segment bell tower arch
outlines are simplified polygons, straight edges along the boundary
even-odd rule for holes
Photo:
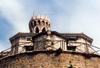
[[[43,14],[42,16],[38,15],[39,16],[35,16],[30,19],[29,23],[29,27],[30,33],[38,33],[47,31],[48,27],[49,29],[51,24],[50,21],[50,20],[46,15],[46,18]]]

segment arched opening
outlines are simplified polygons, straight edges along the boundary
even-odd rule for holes
[[[36,31],[34,32],[39,33],[39,29],[40,28],[36,27]]]
[[[45,24],[44,20],[43,22],[42,20],[43,24],[44,26]]]
[[[43,27],[42,32],[46,32],[46,29],[44,28]]]
[[[40,24],[40,20],[38,20],[39,26]]]
[[[48,22],[46,22],[46,25],[48,25]]]
[[[30,22],[32,27],[33,27],[33,23],[31,22]]]
[[[34,26],[36,26],[36,21],[34,21]]]

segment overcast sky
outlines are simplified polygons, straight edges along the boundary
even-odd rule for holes
[[[29,32],[29,29],[28,24],[30,19],[33,15],[33,9],[34,11],[34,15],[43,15],[49,17],[51,21],[51,30],[54,31],[65,33],[80,33],[82,32],[88,36],[94,39],[92,44],[98,47],[100,47],[100,0],[60,0],[62,1],[58,0],[0,0],[0,51],[4,50],[10,47],[11,45],[9,41],[9,38],[13,36],[19,32]]]

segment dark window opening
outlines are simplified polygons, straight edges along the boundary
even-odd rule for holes
[[[45,23],[48,25],[48,22]]]
[[[29,37],[27,37],[27,41],[31,41],[31,38]]]
[[[34,49],[33,46],[25,46],[25,50],[28,51],[30,51]]]
[[[51,42],[51,40],[47,39],[46,42]]]
[[[43,27],[42,32],[46,32],[45,27],[44,29]]]
[[[78,37],[75,37],[67,39],[70,41],[74,41],[78,40]]]
[[[39,26],[40,24],[40,20],[38,20]]]
[[[76,51],[76,46],[67,46],[67,50]]]
[[[53,41],[51,44],[54,45]]]
[[[36,21],[34,21],[34,26],[36,26]]]
[[[45,24],[44,21],[43,22],[42,20],[43,24]]]
[[[37,26],[36,29],[36,33],[39,33],[39,30]]]
[[[33,28],[33,23],[31,21],[31,25]]]

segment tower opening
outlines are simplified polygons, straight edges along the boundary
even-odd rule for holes
[[[40,20],[38,20],[39,26],[40,24]]]
[[[36,26],[36,21],[34,21],[34,26]]]
[[[36,27],[36,31],[34,32],[39,33],[39,29],[40,28]]]
[[[44,26],[45,24],[44,20],[43,22],[42,20],[43,24]]]
[[[46,29],[44,28],[43,27],[42,32],[46,32]]]
[[[31,21],[31,25],[33,28],[33,23]]]
[[[48,25],[48,22],[46,22],[46,25]]]

